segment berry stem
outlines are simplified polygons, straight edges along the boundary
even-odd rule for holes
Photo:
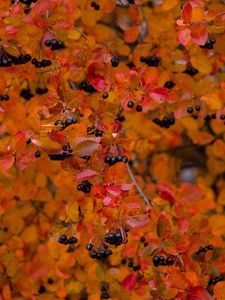
[[[126,163],[127,168],[128,172],[129,175],[137,190],[143,200],[144,200],[145,204],[151,207],[152,207],[152,200],[148,198],[138,184],[132,171],[129,165],[129,163]]]

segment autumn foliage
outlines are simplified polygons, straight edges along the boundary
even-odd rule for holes
[[[151,299],[200,300],[225,299],[225,70],[225,6],[222,0],[151,0],[6,0],[0,2],[0,176],[0,300],[48,300],[61,299],[70,300],[127,299],[132,300]]]

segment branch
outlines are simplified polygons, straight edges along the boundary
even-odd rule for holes
[[[146,205],[148,205],[148,206],[152,207],[152,203],[151,205],[152,200],[148,198],[138,184],[132,171],[129,165],[129,163],[126,164],[128,172],[128,173],[138,192],[143,199]]]

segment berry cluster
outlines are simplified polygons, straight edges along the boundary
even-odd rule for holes
[[[100,5],[98,4],[94,1],[91,2],[91,7],[92,7],[96,10],[100,10]]]
[[[2,95],[0,95],[0,101],[8,101],[9,100],[9,96],[6,94]]]
[[[214,45],[216,42],[217,41],[213,38],[212,38],[208,40],[207,40],[205,44],[206,45],[200,45],[200,48],[209,49],[209,50],[213,49]]]
[[[141,268],[142,267],[138,264],[134,266],[133,263],[133,262],[131,259],[128,263],[128,265],[127,262],[126,258],[124,258],[121,260],[121,264],[126,265],[127,263],[128,267],[130,268],[133,268],[134,271],[139,271]]]
[[[208,285],[214,285],[219,282],[225,280],[225,276],[221,275],[214,278],[211,278],[208,283]]]
[[[73,236],[68,239],[66,235],[64,233],[62,236],[61,234],[58,240],[59,243],[62,244],[66,245],[70,244],[74,244],[78,242],[76,241],[78,241],[76,237]]]
[[[1,47],[0,48],[0,67],[10,67],[12,64],[17,65],[25,64],[31,60],[31,58],[30,54],[28,54],[22,55],[22,54],[17,57],[13,56],[8,53]]]
[[[39,294],[42,294],[46,292],[46,287],[42,284],[41,284],[38,291]]]
[[[107,233],[104,237],[104,241],[109,244],[112,245],[118,246],[122,244],[122,243],[126,243],[127,241],[128,240],[124,241],[123,240],[122,235],[120,231],[118,231],[114,233],[110,232],[112,233]],[[125,232],[127,238],[127,233],[129,230],[129,228],[125,226],[124,228],[124,232]]]
[[[201,253],[207,253],[205,252],[214,250],[214,246],[210,244],[211,245],[208,245],[204,247],[200,247],[200,249],[196,252],[194,253],[197,255],[199,255]]]
[[[97,137],[101,137],[103,135],[104,131],[97,129],[93,124],[91,127],[90,125],[87,129],[87,134],[93,134]]]
[[[175,124],[175,118],[172,116],[166,116],[161,120],[157,118],[153,119],[153,122],[158,125],[162,128],[168,128],[173,125]]]
[[[128,62],[126,63],[128,64],[126,64],[129,69],[131,69],[135,67],[136,67],[134,63],[135,62],[130,61]]]
[[[163,258],[165,257],[161,255],[159,256],[157,255],[153,257],[153,263],[155,267],[161,266],[159,265],[166,266],[173,265],[174,261],[173,257],[171,256],[166,257],[168,258]]]
[[[99,250],[100,251],[93,250],[93,246],[92,244],[88,244],[86,247],[87,250],[92,252],[90,252],[90,257],[93,259],[105,259],[109,256],[112,255],[112,250],[108,250],[108,246],[104,244],[103,245],[103,249]]]
[[[50,159],[50,160],[61,161],[69,157],[72,157],[73,155],[72,153],[64,152],[60,152],[62,153],[48,154],[48,155]]]
[[[115,57],[114,56],[111,60],[111,64],[113,68],[115,68],[119,66],[119,59]]]
[[[200,72],[195,68],[193,67],[190,67],[186,68],[186,70],[182,73],[185,73],[193,77],[195,75]]]
[[[42,59],[44,60],[39,61],[35,58],[33,58],[31,62],[32,62],[32,63],[35,67],[36,68],[43,68],[47,67],[51,65],[51,61],[47,59]]]
[[[19,0],[20,3],[24,4],[29,6],[30,5],[33,3],[36,3],[38,1],[36,0]]]
[[[172,89],[176,84],[172,81],[166,81],[164,85],[164,87],[168,89]]]
[[[80,191],[85,192],[83,193],[88,193],[92,190],[91,189],[92,184],[87,180],[83,180],[85,181],[81,181],[83,182],[77,185],[77,190]]]
[[[101,299],[106,299],[110,298],[110,295],[108,293],[108,286],[104,284],[104,286],[103,284],[100,288],[101,292]]]
[[[65,47],[64,41],[63,43],[62,41],[55,39],[50,39],[52,40],[47,40],[46,39],[45,44],[48,48],[49,46],[51,50],[57,50],[64,49]]]
[[[47,87],[41,88],[42,87],[38,87],[35,89],[35,93],[40,95],[44,94],[48,92],[48,88]]]
[[[79,88],[80,89],[88,93],[92,93],[96,92],[96,90],[91,84],[86,81],[81,81],[83,82],[80,82],[78,86]]]
[[[55,126],[60,125],[62,126],[62,129],[64,129],[73,124],[76,124],[78,121],[76,117],[71,118],[69,120],[69,118],[64,121],[66,122],[64,122],[61,120],[56,120],[54,124]]]
[[[23,88],[20,92],[20,96],[24,98],[25,100],[29,100],[34,96],[29,87],[25,88]]]
[[[140,58],[140,62],[142,62],[148,65],[148,66],[157,67],[159,65],[161,58],[157,56],[141,56]]]
[[[128,161],[128,160],[127,156],[123,155],[124,156],[119,155],[115,157],[113,156],[107,156],[105,159],[105,163],[106,163],[110,166],[112,166],[119,162],[122,162],[127,163]]]
[[[129,4],[135,4],[134,0],[128,0]]]

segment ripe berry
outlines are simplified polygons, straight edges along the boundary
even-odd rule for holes
[[[65,122],[65,127],[67,127],[73,124],[72,119],[67,119]]]
[[[175,85],[176,84],[172,81],[167,81],[166,83],[165,81],[164,87],[168,89],[172,89]]]
[[[110,298],[109,294],[107,292],[103,292],[101,295],[101,299],[106,299]]]
[[[212,245],[208,245],[207,248],[209,250],[214,250],[214,246]]]
[[[225,119],[225,115],[223,114],[221,114],[220,117],[221,120],[224,120]]]
[[[35,157],[38,158],[41,156],[41,152],[40,151],[36,151],[35,153]]]
[[[69,245],[70,244],[74,244],[78,241],[76,237],[70,237],[68,240]]]
[[[64,233],[62,236],[61,234],[58,240],[59,243],[65,243],[63,242],[67,241],[67,237]]]
[[[197,74],[198,73],[200,72],[195,68],[191,67],[189,67],[183,72],[191,76],[193,76]]]
[[[125,117],[122,115],[117,115],[117,118],[114,120],[117,120],[121,122],[125,121]]]
[[[125,265],[127,262],[125,258],[124,257],[121,261],[121,264]]]
[[[159,256],[154,256],[153,259],[153,263],[155,267],[159,266],[160,262],[160,260]]]
[[[111,63],[112,67],[115,67],[113,68],[118,67],[119,63],[119,59],[115,58],[114,56],[111,60]]]
[[[30,144],[31,143],[31,139],[29,138],[27,139],[26,140],[26,144]]]
[[[127,67],[131,69],[135,67],[135,64],[131,61],[127,63]]]
[[[107,99],[108,97],[108,93],[106,92],[104,93],[103,93],[102,97],[103,99]]]
[[[198,104],[195,108],[195,110],[199,112],[201,109],[201,108]]]
[[[54,123],[55,126],[59,125],[64,126],[64,122],[61,120],[56,120]]]
[[[134,269],[132,270],[137,271],[141,269],[140,265],[137,265],[132,268]]]
[[[137,105],[136,107],[136,111],[139,112],[143,111],[142,110],[142,106],[141,105]]]
[[[132,268],[133,266],[133,262],[131,261],[129,262],[128,263],[128,267]]]
[[[174,262],[172,257],[170,255],[166,260],[167,265],[172,265],[173,263]]]
[[[122,162],[127,163],[128,162],[128,158],[124,155],[123,157],[122,155]]]
[[[97,257],[97,252],[94,250],[93,250],[90,255],[90,257],[94,259],[95,258]]]
[[[145,242],[145,237],[143,235],[140,239],[140,242]]]
[[[42,294],[46,292],[46,289],[44,285],[40,285],[38,292],[40,294]]]
[[[187,110],[187,112],[191,114],[192,112],[193,114],[193,107],[188,107]]]
[[[47,281],[49,285],[50,283],[50,285],[54,283],[53,279],[51,278],[50,277]]]
[[[214,112],[211,116],[212,119],[216,119],[216,114]]]
[[[86,249],[89,251],[91,251],[93,247],[94,246],[90,243],[86,245]]]

